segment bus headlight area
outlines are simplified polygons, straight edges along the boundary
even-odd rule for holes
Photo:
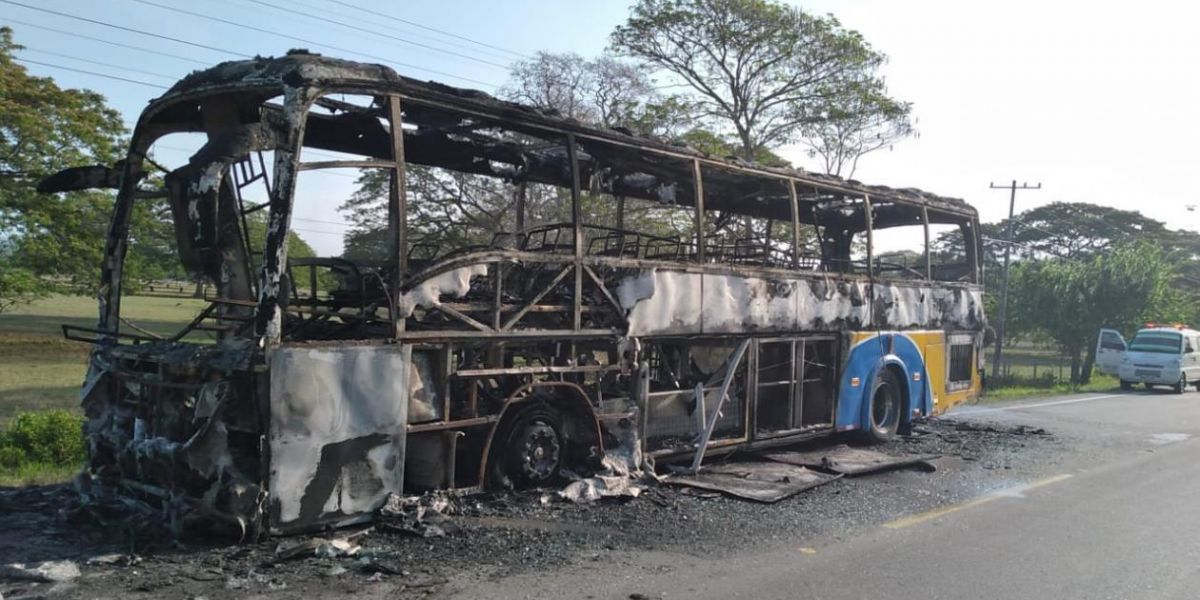
[[[825,175],[724,160],[650,138],[588,126],[472,91],[404,78],[388,68],[295,52],[281,58],[229,62],[191,74],[146,108],[133,134],[127,158],[104,178],[66,171],[42,182],[46,193],[118,184],[95,328],[63,327],[66,336],[93,344],[83,395],[90,459],[83,479],[93,497],[118,497],[186,530],[217,528],[248,539],[368,520],[391,493],[557,484],[563,471],[595,470],[612,454],[699,463],[705,456],[785,444],[846,430],[878,442],[905,430],[910,419],[950,409],[980,392],[979,355],[985,326],[977,212],[964,202],[915,190],[870,186]],[[211,288],[201,312],[172,337],[147,336],[122,309],[122,274],[134,211],[157,200],[170,210],[180,262]],[[380,216],[329,256],[300,255],[293,225],[311,173],[355,168]],[[456,214],[477,227],[431,240],[452,220],[430,212],[449,185],[512,200],[495,216]],[[203,138],[188,161],[153,178],[150,149],[171,134]],[[901,227],[913,228],[924,252],[896,259],[878,255],[879,237]],[[932,230],[941,227],[958,250],[951,260],[932,250]]]

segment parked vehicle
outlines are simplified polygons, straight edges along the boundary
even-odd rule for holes
[[[1148,323],[1145,328],[1139,330],[1128,344],[1120,333],[1111,329],[1101,329],[1097,344],[1096,368],[1101,372],[1118,376],[1122,389],[1131,389],[1139,382],[1149,389],[1155,386],[1169,386],[1177,393],[1182,393],[1189,384],[1200,390],[1200,332],[1182,325],[1164,326]]]

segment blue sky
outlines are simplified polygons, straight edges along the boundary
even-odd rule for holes
[[[1001,2],[934,0],[813,0],[797,3],[812,12],[833,14],[891,57],[885,69],[892,94],[915,103],[920,137],[864,159],[855,178],[872,183],[916,187],[965,199],[978,207],[984,220],[998,219],[1007,209],[1007,193],[987,190],[989,182],[1043,182],[1045,190],[1018,195],[1018,210],[1052,201],[1081,201],[1142,211],[1175,227],[1200,228],[1200,214],[1184,209],[1200,200],[1191,182],[1200,153],[1194,149],[1200,137],[1200,84],[1194,72],[1200,63],[1200,38],[1193,32],[1200,10],[1187,3],[1147,0],[1138,3],[1016,0]],[[353,59],[372,60],[354,51],[386,58],[406,75],[491,91],[507,77],[503,64],[540,49],[595,55],[605,47],[608,33],[628,15],[628,2],[613,0],[443,0],[439,2],[348,2],[505,49],[497,50],[320,0],[147,0],[152,2],[242,22],[343,49],[338,50],[210,22],[129,0],[14,0],[26,4],[178,38],[244,55],[277,54],[295,46]],[[23,26],[15,20],[151,49],[210,64],[237,56],[144,36],[0,3],[0,21],[13,27],[27,59],[113,74],[163,85],[202,65]],[[132,122],[143,105],[162,90],[31,64],[32,73],[54,76],[62,85],[98,89]],[[439,51],[355,31],[271,8],[261,3],[285,6],[353,24],[384,29],[391,35],[448,51]],[[817,167],[796,147],[781,152],[799,166]],[[78,58],[119,65],[146,73],[81,62]]]

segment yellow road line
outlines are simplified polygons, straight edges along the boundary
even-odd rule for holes
[[[983,496],[967,501],[938,508],[904,517],[885,523],[883,527],[889,529],[901,529],[936,519],[940,517],[984,504],[1001,498],[1017,496],[1023,492],[1035,489],[1071,478],[1072,474],[1061,474]]]

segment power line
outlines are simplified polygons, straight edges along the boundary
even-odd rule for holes
[[[345,236],[347,232],[336,232],[317,230],[304,228],[294,227],[289,228],[294,231],[309,233],[330,235],[341,236]]]
[[[137,84],[164,90],[169,87],[161,85],[112,75],[50,63],[43,62],[22,58],[15,58],[16,61],[26,63],[53,68],[101,77],[114,80]]]
[[[5,17],[6,20],[21,25],[74,37],[93,41],[146,53],[159,55],[179,60],[201,65],[209,65],[210,63],[183,56],[132,45],[103,39],[78,33],[26,22],[16,19]]]
[[[300,15],[353,30],[362,32],[397,41],[419,47],[478,62],[483,64],[500,68],[507,71],[509,66],[461,53],[391,35],[324,17],[286,7],[282,7],[263,0],[248,0],[256,4],[275,9],[290,14]]]
[[[337,226],[350,228],[354,226],[354,224],[346,222],[340,222],[316,219],[294,216],[293,215],[292,219]]]
[[[395,21],[403,23],[429,31],[435,32],[469,42],[484,47],[516,55],[525,58],[533,58],[533,56],[483,42],[451,32],[442,30],[404,19],[387,14],[363,8],[341,0],[328,0],[329,2]]]
[[[270,35],[332,50],[367,57],[373,60],[389,63],[489,86],[495,88],[500,86],[492,83],[460,76],[445,72],[396,61],[383,57],[319,42],[312,40],[228,20],[213,16],[155,3],[148,0],[131,0],[131,1],[190,16]],[[14,3],[13,0],[0,0],[0,2]]]
[[[511,61],[513,56],[482,48],[449,40],[442,36],[436,36],[414,31],[405,30],[401,32],[407,37],[420,39],[462,50],[505,61]],[[289,3],[321,12],[329,12],[329,7],[318,6],[303,0],[290,0]],[[381,23],[377,21],[364,19],[360,22],[394,31],[395,25]],[[251,2],[254,0],[238,0],[245,2]],[[345,15],[353,21],[353,17]]]
[[[208,50],[239,56],[251,59],[250,55],[242,54],[231,51],[156,33],[148,32],[88,18],[21,3],[14,0],[0,0],[0,2],[79,21],[95,24],[107,27],[137,34],[166,40]]]
[[[137,69],[122,65],[116,65],[109,63],[87,59],[67,54],[59,53],[30,47],[26,47],[22,50],[35,52],[68,59],[107,67],[120,69],[131,72],[163,78],[173,81],[177,79],[177,77],[154,72]]]

